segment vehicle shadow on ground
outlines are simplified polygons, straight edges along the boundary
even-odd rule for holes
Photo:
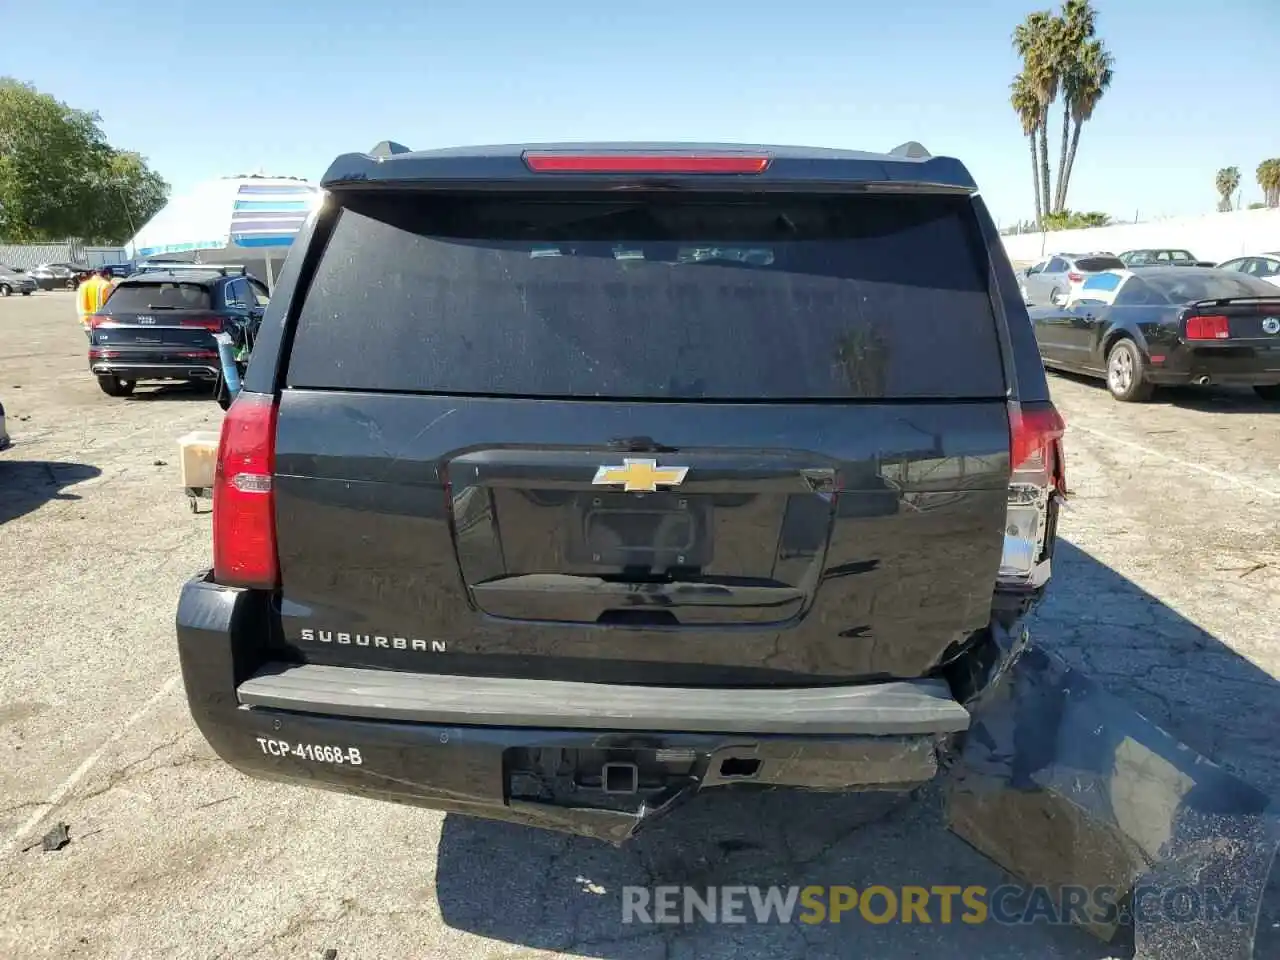
[[[1280,403],[1264,401],[1249,387],[1184,386],[1158,387],[1149,402],[1158,405],[1168,405],[1205,412],[1222,413],[1280,413]],[[1053,376],[1104,392],[1107,388],[1103,379],[1055,369],[1048,372]]]
[[[155,385],[142,384],[135,388],[135,392],[123,399],[133,402],[175,401],[203,401],[211,404],[215,402],[212,385],[183,382],[178,383],[163,383]]]
[[[1280,403],[1262,400],[1251,388],[1227,387],[1171,387],[1156,391],[1155,398],[1157,402],[1163,401],[1178,407],[1216,413],[1265,413],[1280,414]]]
[[[454,928],[531,948],[622,960],[721,957],[973,957],[1101,958],[1132,955],[1123,938],[1110,946],[1073,927],[970,925],[958,922],[871,924],[855,912],[836,924],[708,924],[702,921],[666,927],[623,922],[623,887],[749,885],[936,886],[998,886],[1013,879],[952,834],[943,825],[941,784],[934,784],[910,799],[787,792],[707,792],[650,826],[625,847],[451,815],[445,818],[437,860],[437,896],[443,920]],[[1071,544],[1060,539],[1054,565],[1059,587],[1031,620],[1032,636],[1193,747],[1274,796],[1280,783],[1280,751],[1273,734],[1280,726],[1280,683],[1150,594]],[[1280,878],[1275,870],[1255,956],[1280,955]]]
[[[77,494],[65,492],[65,488],[100,475],[101,471],[98,467],[86,464],[45,461],[25,461],[0,459],[0,525],[35,510],[50,500],[80,500]]]

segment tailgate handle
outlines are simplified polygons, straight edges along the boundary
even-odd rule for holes
[[[610,581],[598,577],[551,574],[510,576],[470,586],[473,592],[479,598],[507,595],[527,595],[531,594],[592,597],[624,609],[649,608],[665,609],[673,605],[708,606],[781,606],[803,598],[803,592],[795,587],[778,583],[743,585],[724,584],[706,581],[679,581],[660,583],[636,583]]]

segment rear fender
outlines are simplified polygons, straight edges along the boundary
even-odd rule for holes
[[[1107,892],[1120,907],[1111,911],[1088,908],[1070,918],[1106,941],[1131,917],[1138,959],[1153,960],[1209,955],[1219,960],[1251,959],[1263,895],[1280,840],[1280,817],[1266,795],[1185,746],[1052,653],[1030,645],[1019,658],[991,657],[1002,673],[978,692],[968,704],[974,716],[947,785],[947,826],[960,837],[1026,883],[1049,888],[1058,903],[1068,887]],[[1190,890],[1202,906],[1219,896],[1230,907],[1217,913],[1202,908],[1187,922],[1170,922],[1165,911],[1142,908]],[[1027,642],[1025,630],[1004,633],[993,627],[997,647],[1012,651]]]
[[[1125,323],[1114,323],[1106,331],[1101,342],[1101,353],[1099,358],[1101,365],[1105,366],[1106,360],[1114,344],[1121,339],[1131,339],[1138,348],[1144,360],[1149,360],[1150,353],[1146,337],[1137,325]]]

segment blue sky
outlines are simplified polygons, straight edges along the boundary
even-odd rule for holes
[[[1033,214],[1029,151],[1008,101],[1008,84],[1018,65],[1008,40],[1015,23],[1042,4],[993,0],[986,4],[900,0],[896,3],[844,2],[529,0],[371,0],[173,1],[130,8],[68,0],[10,5],[1,70],[79,107],[98,110],[113,145],[140,151],[177,190],[208,177],[252,171],[317,178],[334,156],[391,138],[415,148],[531,140],[656,139],[791,143],[883,150],[909,138],[968,163],[995,215],[1005,223]],[[1280,155],[1276,94],[1280,87],[1280,4],[1273,0],[1096,0],[1102,34],[1117,60],[1115,84],[1082,136],[1068,203],[1073,209],[1101,209],[1120,219],[1209,211],[1214,205],[1213,174],[1232,163],[1241,169],[1245,203],[1262,199],[1253,172],[1260,160]],[[84,57],[71,30],[84,23],[100,56]]]

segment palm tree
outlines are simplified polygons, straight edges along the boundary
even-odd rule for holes
[[[1062,128],[1057,183],[1053,208],[1056,213],[1065,210],[1067,184],[1066,171],[1072,100],[1074,95],[1084,81],[1082,59],[1087,44],[1094,38],[1096,31],[1096,13],[1088,0],[1066,0],[1060,17],[1055,50],[1064,98]]]
[[[1264,193],[1264,201],[1267,207],[1272,208],[1280,206],[1280,158],[1274,158],[1263,161],[1257,168],[1256,173],[1257,181]]]
[[[1076,68],[1068,94],[1068,106],[1074,123],[1066,166],[1061,182],[1061,207],[1065,208],[1071,175],[1083,125],[1091,119],[1098,104],[1109,88],[1113,78],[1113,58],[1100,40],[1094,39],[1086,42],[1078,55]]]
[[[1215,186],[1220,198],[1218,205],[1218,212],[1229,212],[1232,208],[1232,196],[1240,184],[1240,173],[1236,166],[1219,169],[1215,177]]]
[[[1036,138],[1039,130],[1040,114],[1038,99],[1025,73],[1019,73],[1011,84],[1010,103],[1020,119],[1024,135],[1028,138],[1032,167],[1036,214],[1036,230],[1042,229],[1042,221],[1045,211],[1040,187],[1038,151]]]
[[[1038,125],[1040,176],[1040,191],[1047,212],[1051,195],[1047,132],[1049,108],[1057,98],[1060,82],[1058,70],[1060,22],[1050,11],[1038,11],[1028,15],[1022,24],[1015,28],[1013,39],[1014,48],[1023,60],[1023,73],[1036,98],[1039,112]]]

